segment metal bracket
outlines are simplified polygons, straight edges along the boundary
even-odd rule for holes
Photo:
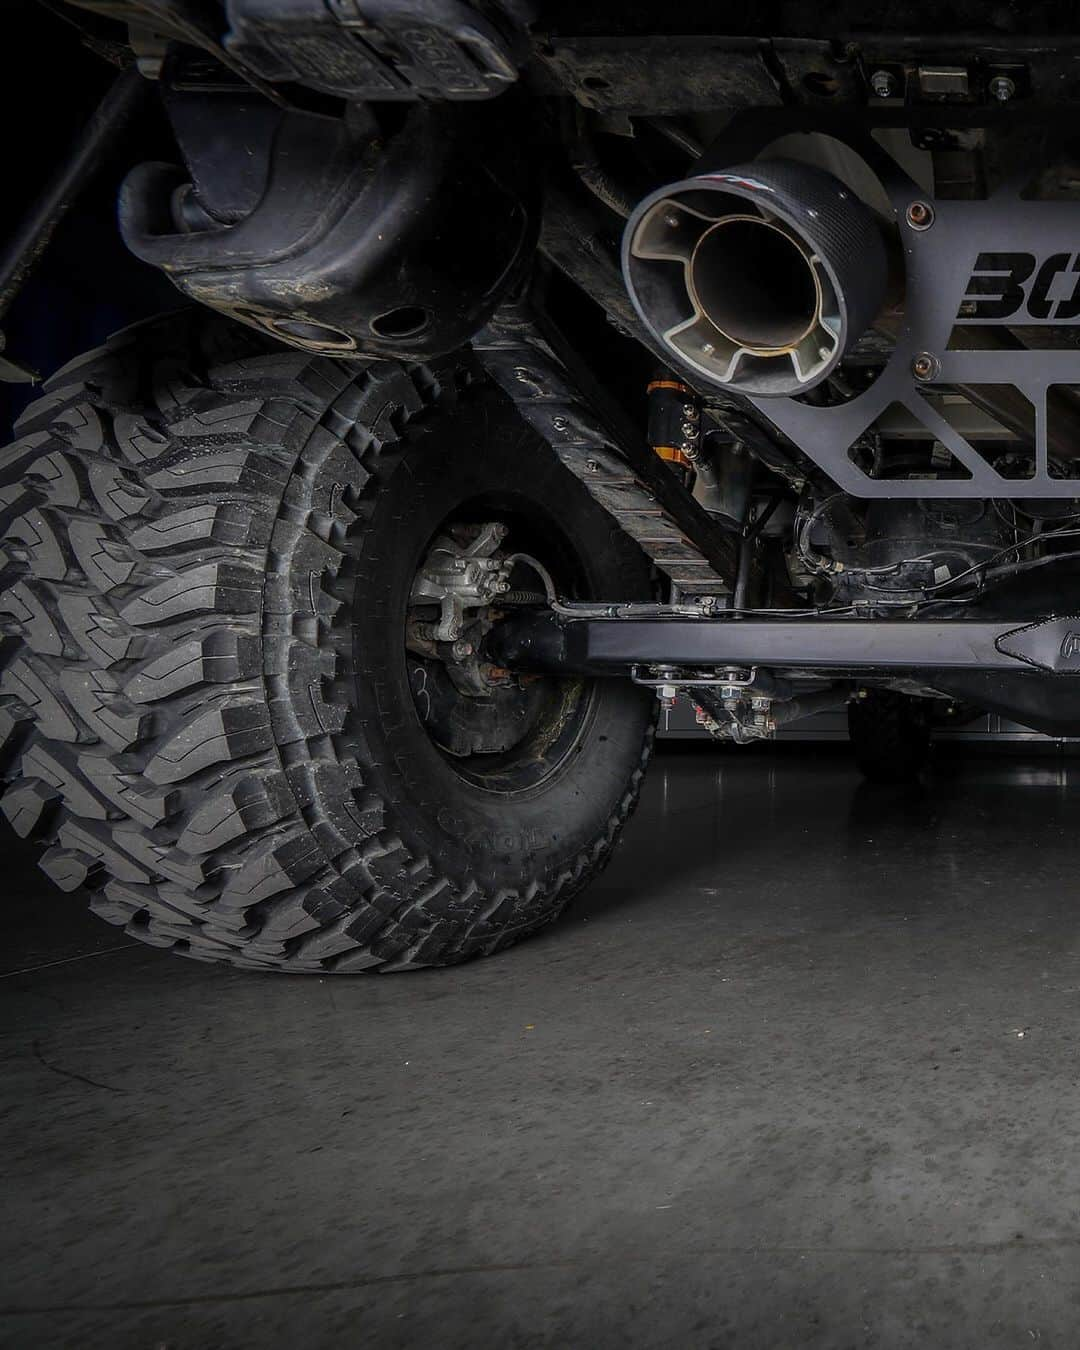
[[[847,403],[820,408],[786,398],[751,400],[756,408],[829,474],[840,488],[860,497],[921,498],[940,497],[1076,498],[1080,493],[1080,481],[1051,475],[1048,460],[1048,388],[1058,385],[1080,385],[1080,367],[1075,350],[950,350],[950,336],[974,325],[1006,329],[1003,321],[959,318],[969,280],[980,258],[1020,247],[1041,261],[1063,253],[1076,256],[1079,212],[1075,203],[1022,201],[1015,188],[1002,190],[986,201],[933,201],[909,179],[899,175],[886,185],[902,235],[906,274],[904,315],[889,362],[870,387]],[[1014,388],[1033,406],[1035,475],[1021,479],[1002,477],[921,394],[936,385],[999,385]],[[969,476],[964,478],[872,479],[850,457],[849,450],[891,404],[899,404],[951,453]],[[905,219],[913,201],[932,206],[932,227],[916,228]],[[1025,328],[1047,327],[1052,321],[1024,317]],[[921,382],[912,372],[926,368],[932,379]]]
[[[708,675],[693,676],[677,672],[672,672],[665,676],[651,676],[642,674],[643,667],[635,665],[631,667],[630,676],[632,682],[640,686],[652,688],[662,688],[675,684],[680,688],[694,688],[698,687],[743,689],[752,687],[757,679],[757,667],[751,667],[745,676],[741,675],[730,677],[730,671],[719,675],[715,672]]]

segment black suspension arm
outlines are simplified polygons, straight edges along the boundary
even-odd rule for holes
[[[1010,671],[1074,676],[1080,674],[1080,618],[1048,618],[1019,626],[1016,621],[914,621],[804,618],[799,620],[695,619],[642,616],[599,618],[535,611],[505,618],[490,634],[486,643],[492,660],[514,671],[622,675],[639,666],[711,669],[760,667],[838,675],[892,675],[905,671]]]

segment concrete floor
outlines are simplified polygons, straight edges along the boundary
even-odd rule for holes
[[[626,842],[604,879],[560,926],[500,958],[444,972],[320,981],[253,976],[169,958],[83,916],[77,905],[10,866],[0,1018],[5,1177],[0,1194],[0,1345],[20,1347],[518,1347],[1075,1347],[1080,1325],[1080,770],[1049,759],[947,763],[924,791],[872,789],[837,755],[700,752],[660,757]]]

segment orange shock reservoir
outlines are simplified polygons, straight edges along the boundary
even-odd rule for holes
[[[647,385],[648,405],[648,439],[655,453],[662,459],[690,473],[697,458],[700,439],[700,411],[696,397],[691,389],[681,381],[666,375],[653,380]]]

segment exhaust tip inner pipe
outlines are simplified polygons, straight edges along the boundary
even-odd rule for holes
[[[728,339],[752,352],[767,355],[789,352],[808,336],[816,323],[822,301],[821,285],[803,248],[780,228],[758,216],[729,216],[708,227],[693,247],[687,277],[689,294],[702,314]]]
[[[623,249],[623,268],[628,291],[644,322],[677,362],[710,383],[752,396],[787,396],[803,392],[824,380],[879,312],[886,292],[887,266],[885,247],[875,216],[841,181],[822,170],[790,161],[778,160],[710,172],[657,191],[640,204],[627,223]]]

